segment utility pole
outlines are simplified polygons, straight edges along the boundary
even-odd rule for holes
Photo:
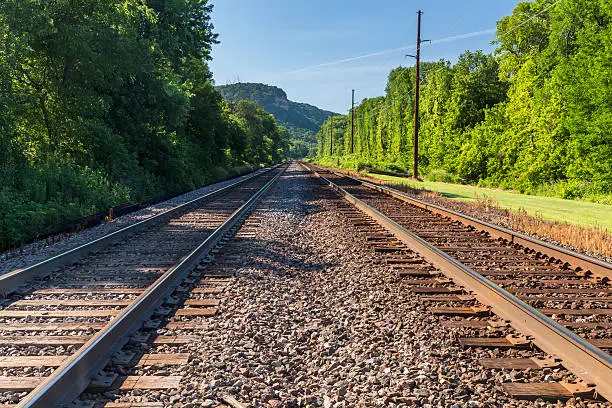
[[[352,93],[352,99],[351,118],[351,138],[350,153],[353,154],[354,152],[354,110],[355,112],[354,103],[354,99],[355,91],[353,88]]]
[[[420,9],[417,13],[418,15],[417,35],[416,50],[416,56],[410,55],[406,55],[416,59],[415,86],[414,118],[414,139],[413,144],[414,148],[413,171],[413,177],[418,179],[418,144],[419,122],[419,111],[420,89],[420,51],[422,42],[426,42],[431,40],[421,40],[421,17],[423,13]]]
[[[413,171],[413,176],[416,180],[418,177],[418,150],[419,116],[420,83],[420,62],[421,30],[421,21],[422,11],[419,9],[418,14],[417,43],[416,60],[415,90],[414,129],[414,148]]]
[[[330,127],[330,156],[334,155],[333,154],[333,116],[330,117],[331,122]]]

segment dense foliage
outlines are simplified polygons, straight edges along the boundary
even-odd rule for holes
[[[311,105],[289,101],[285,91],[277,87],[258,83],[236,83],[228,85],[218,86],[216,88],[226,100],[233,102],[241,100],[249,100],[264,108],[268,112],[272,114],[280,124],[288,129],[291,139],[291,145],[290,156],[299,158],[307,156],[312,145],[316,140],[315,135],[327,118],[335,113],[323,110]]]
[[[211,7],[206,0],[91,0],[71,1],[3,0],[0,4],[0,201],[0,249],[15,244],[51,229],[58,224],[117,204],[190,189],[210,181],[219,175],[219,168],[279,160],[287,151],[287,131],[277,127],[272,116],[250,103],[227,104],[214,89],[208,63],[212,45],[217,42],[210,19]]]
[[[550,193],[568,198],[584,197],[602,201],[608,200],[612,191],[612,71],[612,4],[607,0],[538,0],[518,4],[512,15],[499,20],[495,55],[466,51],[454,65],[446,61],[423,64],[421,80],[420,144],[420,167],[434,177],[513,189],[533,193]],[[351,166],[367,165],[409,172],[412,167],[414,83],[414,68],[397,68],[390,73],[385,97],[363,100],[356,110],[355,155],[349,155],[347,137],[336,142],[335,159]],[[318,156],[329,161],[329,132],[325,123],[318,135]]]

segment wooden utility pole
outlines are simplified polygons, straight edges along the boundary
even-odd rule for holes
[[[355,91],[353,88],[352,93],[352,99],[351,118],[351,138],[350,153],[353,154],[354,152],[354,109],[355,111],[354,104],[354,99]]]
[[[331,123],[330,124],[330,156],[334,155],[333,154],[333,116],[331,116],[330,119]]]
[[[413,177],[418,179],[418,147],[419,125],[419,110],[420,88],[420,59],[421,37],[421,17],[423,13],[419,9],[418,13],[417,41],[416,58],[415,87],[414,116],[414,143],[413,141],[414,148],[413,171]]]

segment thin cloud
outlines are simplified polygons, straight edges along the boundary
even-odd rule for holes
[[[301,73],[315,69],[327,67],[346,63],[369,58],[402,51],[412,50],[417,47],[414,45],[390,49],[389,49],[357,56],[328,62],[314,65],[287,72],[284,74],[294,74]],[[492,28],[490,29],[482,30],[438,39],[432,40],[431,45],[436,44],[449,42],[495,33],[496,29]]]
[[[496,28],[489,28],[491,29],[482,30],[470,33],[462,34],[454,36],[447,37],[440,39],[432,40],[431,45],[442,43],[450,42],[458,40],[470,38],[485,35],[492,34],[496,32]]]
[[[292,80],[309,80],[315,78],[322,78],[320,77],[332,78],[336,81],[338,77],[343,77],[349,74],[356,75],[363,75],[379,73],[388,73],[390,66],[386,65],[377,65],[373,66],[367,65],[355,65],[357,66],[339,67],[330,67],[330,69],[324,70],[305,70],[288,74],[272,74],[278,78],[285,78],[290,75]]]
[[[296,70],[288,72],[290,74],[299,73],[313,69],[325,67],[332,66],[354,61],[368,58],[387,54],[404,50],[407,50],[415,48],[415,46],[407,46],[403,47],[385,50],[363,55],[329,62],[319,64],[310,66]]]

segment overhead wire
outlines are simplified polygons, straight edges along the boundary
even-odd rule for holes
[[[520,24],[505,32],[498,36],[502,37],[516,30],[535,18],[538,17],[550,9],[561,1],[562,0],[556,0],[547,7],[538,13],[532,16],[528,19],[524,21]]]
[[[556,0],[544,9],[525,20],[518,25],[507,31],[496,36],[503,37],[515,31],[529,22],[545,13],[561,1],[562,0]],[[437,69],[432,71],[424,72],[424,78],[428,77],[448,68],[447,63],[445,65]],[[451,29],[455,27],[461,23],[465,20],[465,16],[464,16],[453,23],[446,31],[447,34]],[[384,112],[389,109],[390,105],[382,108],[379,112]],[[473,6],[483,0],[474,0],[471,6]],[[401,61],[405,61],[406,55],[403,55]],[[433,44],[428,44],[425,46],[430,46]]]
[[[447,28],[443,35],[439,38],[446,38],[447,35],[450,34],[451,30],[459,25],[465,21],[466,17],[465,15],[460,18],[455,20],[455,22],[449,26]],[[474,0],[470,6],[470,8],[474,6],[482,1],[486,2],[489,0]],[[401,67],[401,63],[408,57],[404,54],[399,65],[399,67]],[[380,112],[387,112],[385,111],[389,109],[389,106],[383,108]],[[431,45],[431,41],[430,43],[425,45]]]
[[[529,22],[545,13],[561,1],[562,0],[556,0],[543,10],[527,19],[518,25],[507,31],[497,35],[500,38],[505,36],[515,31]],[[423,75],[426,77],[434,74],[443,70],[448,67],[445,66],[431,72],[427,72]]]

